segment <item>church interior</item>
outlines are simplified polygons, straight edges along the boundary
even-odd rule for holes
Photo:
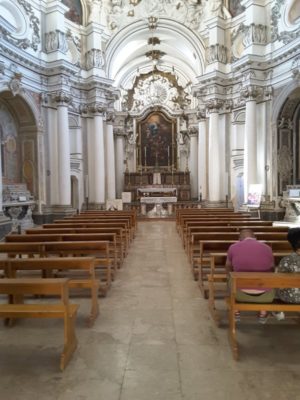
[[[293,251],[287,237],[290,228],[300,227],[300,0],[0,0],[0,312],[1,322],[0,349],[1,393],[6,400],[30,399],[57,400],[172,400],[299,399],[299,304],[273,304],[262,307],[271,317],[264,326],[257,321],[258,306],[236,302],[235,294],[245,278],[229,274],[225,267],[228,247],[238,241],[240,229],[251,229],[258,239],[272,248],[275,267]],[[257,276],[256,281],[248,279],[249,288],[300,288],[300,277],[288,278],[272,273],[272,278]],[[286,318],[281,321],[274,317],[284,311]],[[235,317],[241,311],[241,324]]]

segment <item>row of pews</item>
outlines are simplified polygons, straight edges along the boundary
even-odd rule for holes
[[[193,278],[198,281],[199,288],[204,298],[208,299],[208,308],[213,319],[219,327],[221,320],[220,310],[216,308],[220,299],[226,306],[228,311],[229,331],[229,339],[234,359],[238,360],[239,354],[236,333],[236,324],[234,316],[236,311],[285,311],[300,312],[300,305],[294,304],[284,304],[278,301],[271,304],[262,304],[238,303],[235,299],[236,291],[242,288],[291,288],[300,287],[300,274],[252,273],[230,273],[230,289],[228,289],[228,279],[225,269],[228,248],[238,240],[240,230],[244,228],[251,228],[255,233],[257,239],[264,242],[272,248],[276,266],[281,258],[291,253],[292,249],[287,239],[288,227],[276,226],[270,221],[263,221],[257,218],[252,218],[249,213],[237,213],[232,210],[219,208],[219,209],[192,209],[176,210],[176,227],[181,239],[188,258]]]
[[[70,293],[74,290],[83,289],[89,293],[90,307],[86,320],[89,327],[93,325],[99,314],[99,295],[105,297],[122,265],[137,231],[137,220],[135,211],[95,211],[90,210],[74,216],[55,221],[51,224],[46,224],[41,227],[26,230],[24,234],[10,233],[0,244],[0,269],[1,273],[0,286],[0,294],[2,298],[0,304],[0,317],[4,319],[6,325],[12,326],[15,320],[21,318],[61,318],[64,322],[64,346],[60,359],[60,369],[63,371],[77,346],[75,330],[77,311],[80,305],[70,302]],[[42,296],[42,300],[37,303],[35,299],[36,295]]]

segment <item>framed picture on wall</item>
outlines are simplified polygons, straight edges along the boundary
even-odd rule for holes
[[[144,119],[138,122],[138,148],[137,167],[141,167],[145,169],[161,168],[176,169],[177,165],[176,134],[176,119],[169,119],[166,115],[161,112],[153,112]]]

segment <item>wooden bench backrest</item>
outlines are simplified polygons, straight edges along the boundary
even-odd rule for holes
[[[81,234],[55,233],[53,234],[42,234],[38,235],[34,234],[14,235],[8,235],[4,238],[6,242],[15,242],[13,243],[22,242],[40,242],[63,241],[103,241],[116,242],[116,233],[102,233],[98,234],[90,233]]]
[[[190,227],[190,225],[187,229],[187,234],[190,235],[190,234],[200,232],[198,233],[205,232],[238,232],[242,229],[246,229],[249,228],[253,230],[255,234],[255,232],[285,232],[287,233],[289,228],[280,226],[281,227],[273,226],[247,226],[246,224],[242,226],[200,226]]]
[[[253,288],[257,289],[258,288],[262,289],[267,288],[300,288],[300,273],[266,273],[231,272],[230,274],[231,278],[231,282],[232,292],[235,293],[240,288]]]
[[[225,269],[225,265],[227,257],[227,252],[223,253],[224,252],[221,253],[211,252],[209,255],[211,259],[211,265],[212,267],[217,266],[224,266]],[[287,251],[285,252],[277,253],[273,253],[274,259],[274,264],[275,266],[279,265],[279,263],[281,259],[291,253]]]
[[[68,301],[68,283],[69,279],[63,278],[53,278],[42,279],[36,278],[32,279],[26,278],[18,278],[12,279],[8,278],[0,279],[0,293],[5,294],[16,295],[21,294],[28,295],[26,294],[49,295],[60,295],[62,299],[66,302]]]
[[[65,222],[53,224],[45,224],[44,223],[43,228],[49,229],[66,228],[71,228],[75,227],[80,228],[112,228],[116,227],[117,228],[119,227],[128,230],[128,227],[126,223],[120,222],[98,223],[100,222],[80,222],[76,221],[72,222],[68,221],[70,222]]]
[[[233,244],[237,242],[238,241],[228,240],[202,240],[198,243],[200,243],[200,254],[216,252],[222,252],[226,251],[227,252],[229,247]],[[273,252],[287,251],[291,251],[292,250],[290,245],[288,241],[262,241],[271,247]]]
[[[55,234],[66,233],[64,234],[76,233],[80,234],[87,233],[91,233],[95,234],[102,233],[114,233],[118,235],[116,236],[121,236],[125,229],[116,227],[110,228],[79,228],[75,227],[69,228],[56,228],[56,227],[53,229],[47,228],[43,228],[29,229],[25,231],[26,234],[35,235],[51,234]]]
[[[93,271],[95,266],[95,257],[68,257],[64,258],[60,257],[53,257],[49,258],[41,258],[19,259],[0,259],[0,268],[9,270],[9,277],[14,271],[21,270],[51,270],[55,269],[64,270],[86,270]]]
[[[253,226],[272,226],[272,221],[267,221],[251,220],[247,220],[231,221],[233,220],[225,221],[197,221],[193,220],[186,223],[185,228],[190,227],[197,226],[201,227],[202,226],[214,227],[215,226],[236,226],[238,227],[242,225]]]
[[[205,233],[201,232],[203,233],[192,233],[191,236],[191,243],[195,243],[200,240],[238,240],[239,236],[239,232],[231,232],[227,233],[223,232]],[[259,240],[287,240],[287,234],[284,232],[257,232],[255,237]]]

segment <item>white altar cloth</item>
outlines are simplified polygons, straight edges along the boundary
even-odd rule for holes
[[[178,202],[177,201],[177,197],[173,196],[171,197],[141,197],[140,201],[141,203],[152,204],[172,203]]]

